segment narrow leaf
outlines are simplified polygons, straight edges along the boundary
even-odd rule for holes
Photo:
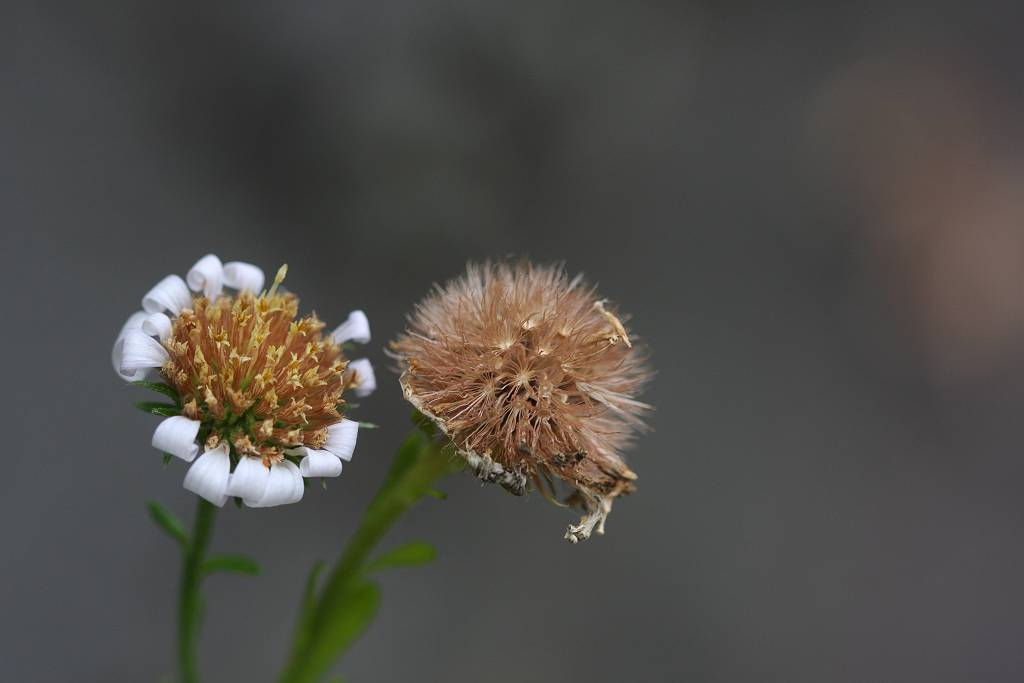
[[[378,494],[378,498],[384,497],[386,491],[390,489],[402,476],[406,471],[414,465],[424,444],[422,434],[414,433],[409,436],[396,453],[385,484]]]
[[[321,561],[316,561],[310,571],[302,595],[292,648],[292,653],[298,653],[304,651],[308,644],[313,631],[313,623],[316,615],[317,597],[317,585],[319,576],[325,567],[325,563]]]
[[[224,572],[251,575],[259,575],[261,570],[258,564],[252,559],[246,556],[240,555],[215,555],[207,559],[203,566],[203,570],[204,574],[210,574],[218,572]]]
[[[176,540],[183,546],[188,543],[188,537],[184,527],[180,521],[169,511],[156,501],[148,501],[147,506],[150,515],[153,520],[163,531]]]
[[[413,411],[411,419],[418,429],[422,431],[428,438],[434,438],[437,434],[437,425],[428,417],[419,411]]]
[[[437,554],[436,548],[425,542],[413,542],[396,548],[382,555],[368,565],[366,571],[371,572],[394,568],[418,566],[430,563],[436,558]]]
[[[304,668],[317,673],[317,678],[331,666],[336,660],[363,632],[374,618],[380,603],[380,590],[376,584],[366,582],[353,586],[344,592],[336,605],[325,605],[318,622],[315,640],[311,642]]]
[[[166,417],[175,416],[180,414],[180,408],[172,404],[153,402],[141,402],[135,404],[135,407],[145,412],[160,416]]]
[[[162,453],[162,458],[163,466],[166,467],[170,463],[174,456],[170,454],[166,453]]]
[[[176,389],[165,383],[142,381],[135,381],[130,384],[157,392],[173,400],[175,404],[180,406],[180,398]]]

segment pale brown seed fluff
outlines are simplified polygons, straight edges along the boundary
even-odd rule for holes
[[[401,383],[407,400],[436,423],[482,479],[498,482],[515,494],[524,494],[529,481],[548,497],[554,497],[553,478],[563,482],[574,491],[567,502],[579,505],[586,513],[580,524],[570,526],[565,538],[573,542],[587,538],[594,529],[601,534],[614,497],[634,491],[636,476],[625,464],[620,454],[643,423],[640,416],[650,407],[635,398],[650,375],[643,351],[635,346],[619,317],[579,276],[571,280],[561,267],[524,263],[469,265],[465,274],[438,288],[416,307],[407,330],[391,346],[402,367]]]
[[[275,293],[274,289],[257,297],[248,291],[210,301],[204,297],[194,297],[191,307],[172,319],[172,335],[163,343],[171,356],[160,371],[181,397],[183,415],[201,421],[200,439],[211,447],[224,438],[228,441],[233,461],[242,456],[259,457],[266,466],[282,461],[285,448],[304,446],[320,449],[327,439],[327,427],[342,420],[343,392],[357,381],[338,345],[321,335],[324,324],[313,315],[298,317],[298,299],[291,293]]]

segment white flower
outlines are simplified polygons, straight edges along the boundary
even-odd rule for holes
[[[213,299],[221,294],[224,277],[223,267],[219,258],[211,253],[200,259],[189,271],[186,277],[187,284],[194,291],[202,291],[207,298]],[[261,273],[260,287],[262,287],[262,271]]]
[[[343,392],[350,389],[364,397],[376,387],[372,366],[366,358],[347,363],[339,344],[350,341],[364,343],[370,340],[369,322],[362,311],[355,310],[328,338],[321,335],[322,324],[314,316],[298,317],[298,300],[290,293],[276,291],[287,270],[283,266],[269,291],[264,291],[264,272],[252,264],[222,261],[211,253],[197,260],[184,279],[176,275],[165,276],[142,297],[141,310],[128,317],[112,348],[112,365],[122,380],[136,382],[156,368],[164,385],[153,387],[175,399],[175,403],[150,408],[165,416],[153,432],[152,447],[191,464],[184,480],[184,487],[220,507],[231,496],[251,507],[269,507],[301,501],[305,487],[303,477],[337,477],[354,452],[359,422],[340,416]]]
[[[259,292],[263,287],[264,279],[264,275],[262,270],[255,266],[247,263],[237,262],[229,262],[223,266],[223,281],[225,285],[240,290],[248,290],[254,292]]]
[[[328,438],[323,448],[345,461],[350,461],[356,445],[358,433],[359,423],[353,420],[345,419],[340,422],[328,427]]]
[[[355,390],[355,394],[360,397],[365,397],[373,393],[377,386],[375,376],[372,365],[369,360],[364,358],[351,361],[349,365],[349,370],[354,372],[356,379]]]
[[[342,460],[332,452],[325,450],[318,450],[306,447],[287,451],[290,454],[302,457],[299,466],[302,477],[338,477],[342,471]]]
[[[153,447],[160,451],[179,457],[187,462],[191,462],[195,459],[199,448],[195,441],[202,423],[183,416],[172,416],[164,419],[155,430],[152,440]]]
[[[113,346],[112,355],[112,363],[115,371],[120,377],[126,381],[137,381],[143,379],[147,372],[146,368],[131,370],[126,370],[122,367],[122,363],[124,352],[124,340],[129,331],[139,329],[147,317],[147,313],[140,311],[131,315],[122,327],[121,331],[118,335]]]
[[[271,466],[266,488],[262,497],[255,501],[244,501],[251,507],[269,507],[297,502],[302,499],[304,491],[304,484],[298,467],[287,459]]]
[[[198,495],[217,506],[223,506],[227,499],[226,491],[231,473],[230,469],[231,465],[229,450],[225,442],[212,449],[208,449],[192,464],[185,477],[183,484],[184,488]]]
[[[270,474],[270,468],[266,467],[258,458],[246,456],[241,458],[230,478],[227,489],[227,495],[241,497],[245,501],[258,501],[263,497],[268,485]]]
[[[341,344],[350,341],[362,344],[366,344],[371,340],[371,336],[369,322],[364,312],[360,310],[354,310],[349,315],[346,321],[337,327],[332,333],[332,337],[336,343]]]

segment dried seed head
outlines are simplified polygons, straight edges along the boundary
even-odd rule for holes
[[[624,464],[620,454],[643,423],[640,416],[650,407],[634,398],[649,377],[643,353],[635,347],[622,322],[580,277],[569,279],[562,268],[518,263],[467,267],[466,274],[441,287],[419,304],[409,322],[409,329],[391,345],[402,366],[401,383],[407,400],[438,424],[482,479],[496,482],[520,496],[531,482],[548,497],[554,497],[552,479],[561,480],[574,491],[567,502],[580,506],[586,514],[579,525],[570,526],[565,538],[573,542],[588,538],[593,530],[601,534],[614,497],[634,491],[636,475]]]

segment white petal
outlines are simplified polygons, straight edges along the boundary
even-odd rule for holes
[[[184,488],[198,495],[217,506],[223,506],[227,499],[226,490],[230,474],[230,458],[227,445],[223,443],[216,448],[207,450],[193,463],[185,477],[183,484]]]
[[[292,479],[293,487],[292,497],[288,501],[288,503],[295,503],[300,501],[303,497],[305,489],[305,485],[299,468],[293,463],[289,461],[283,461],[280,465],[287,468]]]
[[[305,477],[336,477],[340,475],[342,471],[342,461],[334,454],[326,450],[320,450],[305,448],[305,457],[301,460],[299,465],[300,473]]]
[[[121,353],[120,369],[123,377],[127,374],[141,369],[160,368],[169,358],[167,351],[159,342],[138,328],[128,330],[123,339],[123,345]]]
[[[259,500],[265,494],[270,477],[270,469],[263,465],[260,459],[244,455],[239,461],[230,477],[226,492],[230,496],[236,496],[248,500]]]
[[[164,341],[171,336],[172,328],[172,324],[169,318],[163,313],[153,313],[146,318],[142,323],[141,328],[146,334],[158,337],[160,341]]]
[[[217,255],[209,254],[200,259],[187,273],[186,282],[193,291],[202,291],[207,298],[212,300],[219,296],[222,290],[223,280],[223,266]]]
[[[271,507],[296,502],[302,498],[304,487],[299,469],[289,461],[285,460],[271,466],[270,472],[265,492],[261,498],[255,501],[245,500],[246,504],[251,507]]]
[[[350,461],[356,446],[359,424],[356,420],[344,419],[339,423],[328,426],[328,437],[323,449],[330,451],[343,460]]]
[[[157,427],[152,438],[152,446],[158,450],[178,457],[188,462],[193,461],[198,453],[199,447],[195,442],[201,423],[183,416],[173,416],[164,419]]]
[[[354,371],[356,375],[356,381],[354,390],[355,396],[364,397],[373,393],[377,386],[373,368],[369,360],[365,358],[361,358],[350,362],[348,369]]]
[[[346,321],[340,325],[333,331],[332,336],[335,343],[342,344],[348,341],[353,341],[362,344],[369,343],[371,336],[369,322],[364,312],[360,310],[354,310],[349,315]]]
[[[136,381],[142,379],[145,375],[148,369],[144,368],[125,372],[127,371],[122,370],[122,364],[124,344],[124,339],[127,333],[131,330],[139,329],[148,315],[144,311],[140,311],[133,314],[125,323],[115,340],[112,350],[112,364],[116,373],[123,379],[127,381]]]
[[[258,266],[242,262],[230,262],[223,265],[223,284],[238,290],[248,290],[259,295],[265,280],[263,271]]]
[[[148,313],[155,313],[169,310],[174,315],[178,315],[182,310],[191,306],[191,295],[184,281],[178,275],[169,275],[158,283],[143,297],[142,304],[144,310]]]

